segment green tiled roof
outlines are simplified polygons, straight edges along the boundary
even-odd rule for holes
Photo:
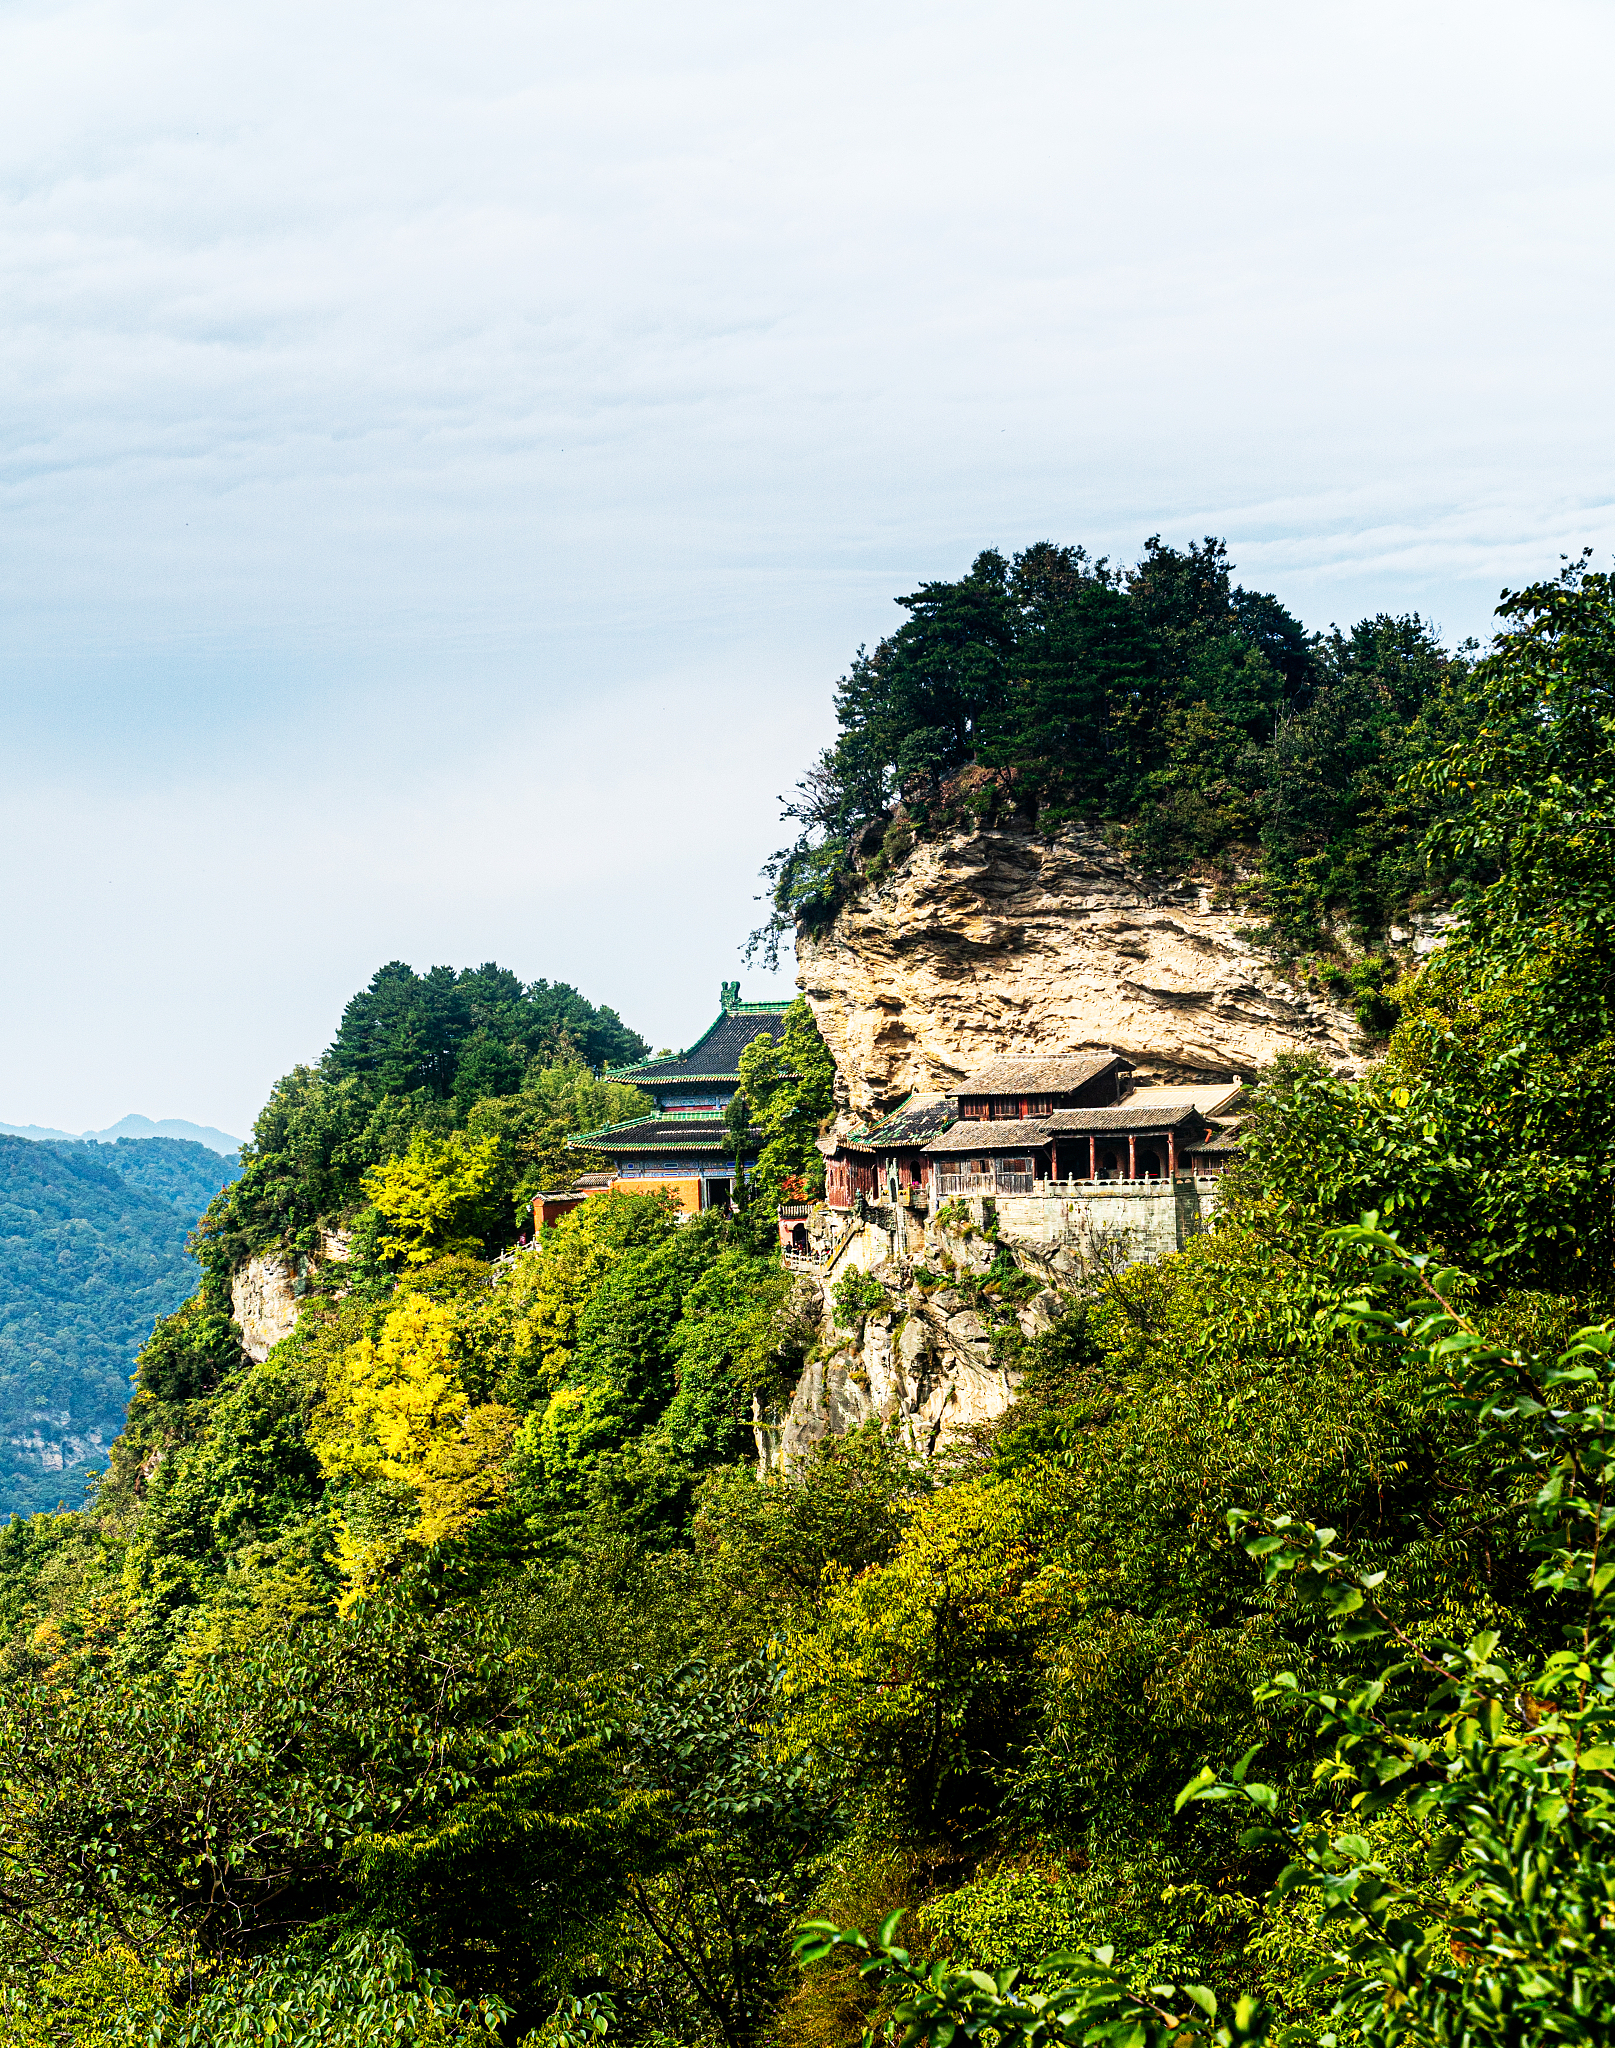
[[[726,989],[723,1007],[717,1019],[686,1052],[605,1071],[605,1079],[630,1085],[660,1087],[694,1083],[739,1083],[739,1056],[752,1040],[784,1018],[792,1003],[785,1001],[743,1004]]]
[[[648,1153],[669,1155],[712,1154],[732,1158],[735,1146],[720,1116],[703,1117],[653,1114],[572,1135],[568,1145],[613,1156]],[[767,1134],[752,1126],[742,1149],[743,1157],[759,1152]]]
[[[933,1094],[912,1094],[899,1108],[871,1127],[861,1127],[848,1133],[842,1144],[849,1150],[874,1150],[922,1146],[953,1123],[957,1114],[955,1100],[948,1095]]]
[[[724,1072],[696,1072],[682,1068],[665,1074],[655,1070],[659,1067],[673,1068],[674,1060],[667,1060],[660,1063],[651,1063],[651,1068],[606,1069],[604,1077],[613,1082],[639,1086],[656,1086],[695,1083],[739,1082],[738,1070]]]

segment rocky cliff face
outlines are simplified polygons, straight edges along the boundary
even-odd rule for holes
[[[36,1467],[43,1473],[63,1473],[87,1463],[104,1463],[108,1442],[100,1427],[92,1426],[81,1432],[74,1430],[72,1412],[66,1409],[58,1411],[39,1411],[27,1418],[4,1439],[15,1459]]]
[[[874,1277],[883,1299],[847,1327],[837,1323],[829,1285],[806,1275],[799,1281],[801,1304],[819,1325],[820,1340],[783,1414],[769,1427],[758,1413],[754,1427],[760,1467],[790,1470],[824,1438],[849,1432],[872,1418],[897,1427],[904,1443],[921,1457],[1002,1417],[1014,1399],[1020,1376],[994,1357],[992,1324],[1011,1325],[1027,1340],[1046,1328],[1077,1268],[1069,1256],[1032,1298],[1011,1309],[999,1308],[972,1285],[988,1272],[1001,1246],[975,1232],[918,1226],[907,1232],[896,1218],[896,1233],[870,1224],[849,1248],[860,1270]],[[912,1277],[917,1254],[929,1256],[958,1283],[923,1288]]]
[[[1209,884],[1155,884],[1090,831],[1067,830],[1050,845],[1026,830],[1005,829],[918,843],[898,868],[842,909],[826,933],[797,939],[798,979],[834,1056],[846,1108],[861,1117],[887,1112],[913,1090],[946,1088],[988,1058],[1115,1048],[1160,1081],[1251,1072],[1282,1053],[1315,1052],[1340,1072],[1360,1066],[1356,1022],[1347,1008],[1297,986],[1239,934],[1248,914],[1217,906]]]
[[[232,1315],[242,1332],[243,1348],[254,1361],[262,1364],[275,1344],[291,1333],[296,1324],[308,1263],[307,1259],[254,1256],[234,1273],[231,1280]],[[349,1240],[346,1232],[324,1232],[322,1250],[324,1259],[342,1262],[348,1258]]]
[[[905,1205],[878,1207],[842,1230],[824,1271],[798,1274],[795,1314],[816,1326],[817,1339],[789,1402],[771,1417],[754,1405],[753,1428],[760,1468],[790,1471],[820,1443],[873,1419],[895,1428],[908,1449],[924,1457],[1001,1419],[1015,1401],[1025,1352],[1071,1301],[1137,1258],[1160,1257],[1162,1248],[1128,1241],[1125,1229],[1093,1229],[1058,1200],[1042,1204],[986,1202],[979,1196],[949,1204],[937,1214]],[[837,1315],[837,1287],[849,1273],[861,1280],[862,1312]]]

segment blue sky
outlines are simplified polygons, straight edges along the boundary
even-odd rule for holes
[[[3,1120],[92,1127],[134,1109],[245,1130],[275,1075],[324,1046],[342,1001],[382,960],[502,962],[611,1002],[658,1043],[687,1041],[707,1020],[755,913],[756,867],[779,838],[775,800],[828,734],[830,686],[914,582],[1047,535],[1127,557],[1150,535],[1227,534],[1243,581],[1276,590],[1309,624],[1418,608],[1454,637],[1484,632],[1498,587],[1551,572],[1563,550],[1615,545],[1610,353],[1613,15],[1605,5],[1039,5],[482,5],[213,6],[151,1],[0,8],[0,710],[7,767]]]

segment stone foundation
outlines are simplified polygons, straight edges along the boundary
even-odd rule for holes
[[[1040,1183],[1033,1193],[973,1195],[945,1207],[945,1227],[924,1198],[873,1210],[860,1221],[816,1205],[809,1218],[818,1261],[799,1276],[819,1323],[821,1356],[808,1364],[782,1417],[753,1414],[760,1469],[787,1469],[826,1437],[847,1432],[872,1418],[897,1425],[909,1448],[922,1457],[1003,1416],[1015,1398],[1019,1375],[993,1360],[990,1328],[957,1286],[917,1286],[914,1268],[964,1277],[986,1273],[1004,1252],[1043,1289],[1014,1312],[1019,1331],[1028,1340],[1050,1326],[1065,1294],[1110,1272],[1178,1252],[1210,1223],[1219,1184],[1213,1179],[1180,1177],[1177,1181]],[[835,1325],[833,1296],[837,1281],[853,1269],[880,1283],[888,1299],[849,1330]]]

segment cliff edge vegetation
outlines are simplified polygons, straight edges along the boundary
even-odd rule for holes
[[[472,1175],[461,1201],[478,1208],[476,1239],[495,1251],[513,1242],[538,1187],[568,1183],[588,1161],[566,1148],[571,1132],[639,1113],[648,1105],[639,1092],[596,1080],[598,1069],[642,1058],[651,1048],[609,1008],[597,1008],[566,984],[530,983],[491,962],[475,969],[432,968],[425,976],[394,960],[347,1004],[330,1047],[317,1066],[297,1066],[277,1084],[242,1154],[243,1175],[205,1218],[197,1247],[204,1268],[224,1283],[245,1258],[265,1250],[318,1255],[326,1232],[368,1206],[361,1185],[366,1173],[410,1151],[460,1163]]]
[[[256,1363],[228,1319],[226,1229],[209,1231],[203,1288],[145,1346],[131,1423],[87,1512],[14,1521],[0,1538],[0,2042],[219,2047],[276,2042],[843,2048],[856,2041],[1227,2045],[1604,2043],[1615,2025],[1615,1576],[1609,1565],[1615,1167],[1615,590],[1577,565],[1503,603],[1500,636],[1464,682],[1471,727],[1436,760],[1466,797],[1436,817],[1427,855],[1477,876],[1466,924],[1401,984],[1386,1057],[1356,1081],[1291,1058],[1264,1076],[1217,1227],[1159,1264],[1076,1274],[1015,1350],[1019,1400],[928,1462],[882,1420],[822,1441],[789,1478],[758,1469],[754,1421],[823,1360],[824,1324],[740,1216],[675,1221],[656,1195],[599,1197],[520,1250],[464,1200],[484,1138],[453,1079],[368,1089],[363,1155],[259,1140],[279,1163],[230,1228],[298,1233],[347,1214],[352,1257],[313,1264],[296,1331]],[[999,1341],[1044,1284],[1003,1244],[948,1280]],[[828,1305],[842,1328],[907,1311],[867,1274]]]
[[[1235,584],[1224,542],[1211,538],[1180,551],[1153,537],[1131,569],[1090,558],[1082,548],[1040,543],[1009,557],[987,549],[959,580],[929,582],[897,601],[909,617],[871,652],[861,649],[835,692],[839,735],[803,779],[786,811],[800,834],[771,861],[772,916],[753,941],[768,955],[793,928],[816,935],[849,897],[902,861],[917,837],[946,837],[962,824],[1018,820],[1047,835],[1076,822],[1100,828],[1147,870],[1220,878],[1283,957],[1350,954],[1335,970],[1370,1031],[1384,1031],[1385,934],[1412,911],[1438,903],[1473,866],[1455,838],[1430,839],[1431,828],[1465,809],[1468,784],[1439,765],[1475,736],[1483,701],[1469,688],[1475,650],[1448,651],[1421,617],[1377,615],[1349,629],[1309,634],[1276,597]]]

